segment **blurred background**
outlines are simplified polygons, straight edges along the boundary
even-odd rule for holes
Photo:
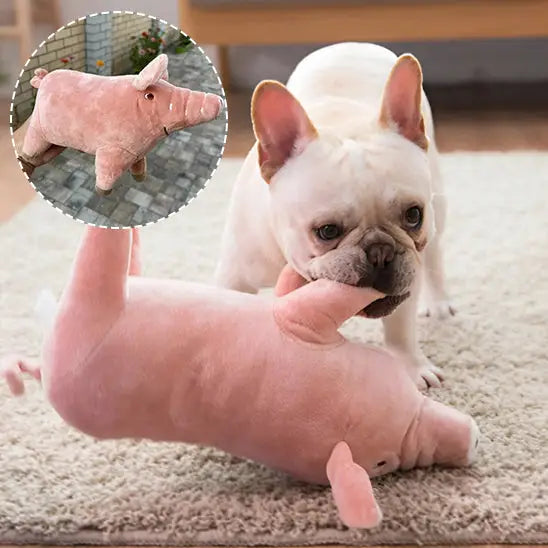
[[[229,134],[225,155],[244,156],[253,141],[249,115],[249,102],[254,85],[264,78],[285,80],[299,60],[309,52],[325,44],[347,40],[371,41],[385,45],[397,53],[412,52],[422,62],[426,90],[433,108],[439,148],[444,152],[455,150],[487,150],[548,149],[548,0],[163,0],[157,3],[150,0],[0,0],[0,203],[0,222],[8,218],[32,197],[32,190],[20,173],[9,143],[8,118],[10,97],[21,66],[32,51],[52,32],[65,23],[93,12],[116,9],[143,12],[163,19],[179,27],[202,45],[220,72],[228,96]]]

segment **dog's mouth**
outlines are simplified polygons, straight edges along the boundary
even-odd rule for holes
[[[390,295],[374,301],[361,311],[358,315],[370,318],[380,318],[389,315],[404,301],[410,296],[410,292],[400,295]]]

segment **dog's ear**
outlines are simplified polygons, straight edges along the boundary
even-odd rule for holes
[[[428,140],[425,133],[424,121],[421,110],[422,90],[422,70],[418,61],[412,54],[404,54],[398,58],[391,72],[385,87],[382,103],[380,118],[381,126],[396,129],[400,134],[425,150],[428,148]]]
[[[251,106],[251,112],[254,131],[258,144],[259,163],[262,176],[268,184],[272,177],[285,163],[290,157],[300,153],[305,147],[309,143],[317,137],[318,133],[302,106],[283,84],[275,81],[263,81],[256,88],[253,95]]]

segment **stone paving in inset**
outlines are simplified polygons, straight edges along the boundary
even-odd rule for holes
[[[66,213],[85,222],[112,227],[135,226],[155,221],[179,210],[204,187],[217,164],[224,143],[226,127],[226,109],[216,120],[174,133],[161,142],[147,154],[147,178],[142,182],[136,182],[127,171],[116,183],[111,194],[107,196],[100,196],[94,191],[95,183],[94,156],[68,149],[46,165],[36,169],[31,178],[36,187],[49,202]],[[212,67],[197,47],[183,54],[169,53],[169,81],[175,85],[225,96]]]

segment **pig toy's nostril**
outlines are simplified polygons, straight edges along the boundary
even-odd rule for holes
[[[200,115],[203,117],[207,116],[211,119],[217,118],[223,109],[224,103],[222,98],[214,94],[206,93],[203,97],[202,104],[200,108]],[[217,102],[216,108],[213,102],[213,97]]]

